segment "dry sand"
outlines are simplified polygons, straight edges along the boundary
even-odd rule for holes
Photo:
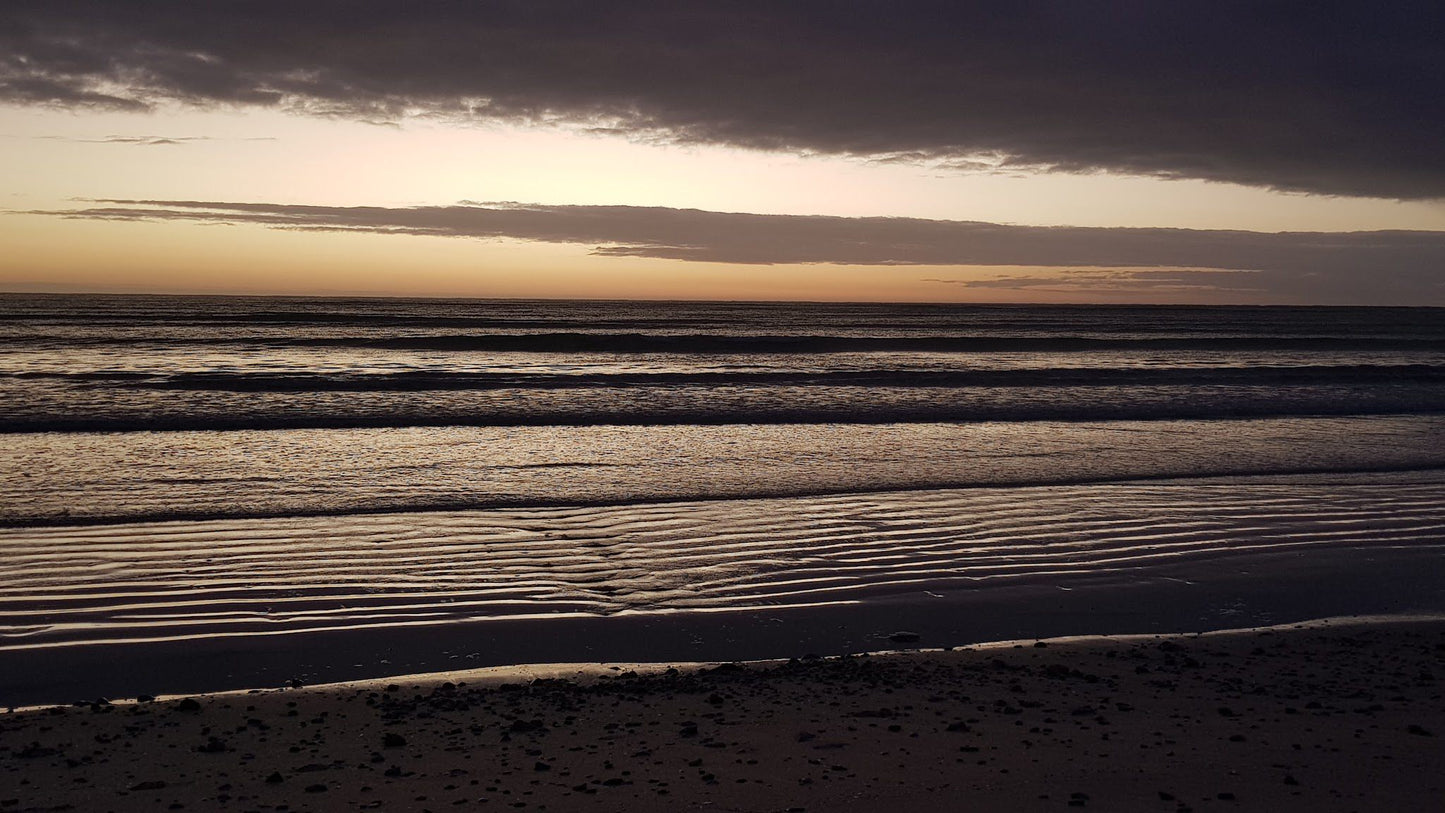
[[[271,811],[496,809],[658,811],[699,809],[756,811],[997,810],[1433,810],[1445,806],[1445,620],[1397,619],[1383,622],[1345,621],[1209,635],[1077,639],[932,652],[670,670],[649,674],[556,668],[579,679],[518,681],[520,670],[147,702],[26,710],[0,715],[0,813],[29,810],[198,810]]]

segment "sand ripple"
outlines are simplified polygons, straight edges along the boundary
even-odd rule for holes
[[[1332,548],[1445,548],[1445,477],[1424,474],[1147,482],[1098,485],[959,489],[871,494],[565,508],[492,510],[0,530],[0,649],[210,636],[285,633],[546,615],[708,611],[906,598],[1029,583],[1066,587],[1081,579],[1186,578],[1191,564],[1228,557],[1251,563],[1267,558],[1307,563],[1312,552]]]

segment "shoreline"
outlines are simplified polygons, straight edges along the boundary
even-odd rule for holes
[[[1347,617],[1229,631],[999,641],[955,650],[888,652],[743,664],[559,664],[479,670],[126,704],[42,708],[0,715],[0,801],[10,810],[46,809],[105,797],[116,811],[160,809],[396,809],[679,810],[875,810],[899,803],[918,810],[987,809],[1055,810],[1082,807],[1127,811],[1429,809],[1445,791],[1445,696],[1445,615]]]
[[[174,695],[356,680],[519,664],[590,662],[725,662],[865,652],[890,648],[888,636],[907,629],[922,649],[1086,634],[1151,634],[1255,627],[1337,616],[1445,612],[1445,512],[1440,479],[1354,474],[1344,477],[1253,477],[1231,484],[1189,482],[870,493],[865,495],[566,509],[164,525],[6,532],[0,561],[12,575],[0,614],[0,709],[108,697]]]
[[[494,619],[412,626],[0,650],[0,708],[47,705],[106,697],[177,696],[302,684],[331,684],[486,667],[555,663],[719,663],[870,652],[894,648],[887,638],[900,630],[917,633],[916,648],[962,647],[997,641],[1051,639],[1069,636],[1193,633],[1294,623],[1340,616],[1445,614],[1445,559],[1433,545],[1419,550],[1396,548],[1314,550],[1306,560],[1296,555],[1226,556],[1148,574],[1108,573],[1056,583],[995,584],[936,596],[916,595],[805,607],[752,607],[719,612],[674,612]]]
[[[1432,545],[1421,549],[1379,548],[1315,550],[1305,559],[1296,555],[1228,556],[1149,573],[1108,573],[1056,583],[993,584],[937,596],[917,595],[808,607],[758,607],[721,612],[626,613],[607,616],[504,618],[422,626],[377,627],[320,632],[0,650],[0,708],[49,705],[106,697],[177,696],[302,684],[331,684],[482,667],[553,663],[739,662],[867,652],[893,648],[887,637],[902,630],[917,633],[916,648],[960,647],[995,641],[1083,635],[1164,634],[1258,627],[1339,616],[1445,613],[1445,560]]]
[[[191,694],[157,695],[144,702],[167,702],[192,697],[243,697],[300,690],[323,691],[370,690],[400,682],[418,688],[432,688],[446,683],[477,688],[496,688],[507,684],[559,681],[585,687],[626,672],[639,677],[652,677],[670,672],[697,673],[726,666],[737,666],[763,672],[800,660],[800,656],[731,661],[688,661],[568,662],[526,663],[397,675],[294,686],[241,688]],[[1380,626],[1426,624],[1445,625],[1445,612],[1390,615],[1344,615],[1253,627],[1213,629],[1196,632],[1098,633],[989,641],[938,648],[906,648],[873,650],[831,655],[810,655],[805,659],[825,662],[859,658],[889,659],[931,656],[955,652],[989,652],[1037,646],[1080,646],[1145,643],[1178,638],[1197,640],[1315,630],[1345,631]],[[83,707],[91,704],[78,701],[66,704],[41,704],[0,709],[0,714],[42,711],[57,707]],[[138,705],[136,698],[106,698],[110,706]]]

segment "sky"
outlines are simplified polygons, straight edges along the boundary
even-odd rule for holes
[[[0,21],[0,291],[43,291],[761,300],[1445,305],[1445,8],[1438,3],[912,2],[432,2],[99,2],[6,0]]]

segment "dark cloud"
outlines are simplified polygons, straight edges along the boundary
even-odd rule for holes
[[[1010,2],[806,0],[738,2],[650,0],[605,3],[558,0],[411,3],[348,0],[115,3],[111,0],[8,0],[0,9],[0,99],[18,103],[141,108],[168,100],[201,105],[258,105],[376,121],[416,114],[459,118],[570,122],[600,130],[676,140],[927,162],[969,170],[984,155],[1008,168],[1031,167],[1207,179],[1318,193],[1408,198],[1445,198],[1445,44],[1445,4],[1202,1]]]
[[[100,138],[82,138],[66,136],[35,136],[39,139],[77,143],[114,144],[141,146],[177,146],[195,142],[218,141],[270,141],[276,139],[268,137],[256,137],[240,139],[220,139],[209,136],[158,136],[146,135],[132,136],[113,135]]]
[[[80,143],[117,144],[141,146],[174,146],[196,141],[210,140],[204,137],[131,136],[109,136],[102,138],[78,138],[59,136],[42,136],[40,139]]]
[[[649,207],[476,204],[403,208],[306,206],[262,203],[110,200],[90,208],[29,213],[82,219],[254,224],[276,228],[472,238],[501,238],[592,246],[594,255],[740,264],[833,264],[895,266],[1025,266],[1086,269],[1067,278],[1067,284],[1247,291],[1304,302],[1352,302],[1358,304],[1445,304],[1445,232],[1391,231],[1336,233],[1291,233],[1143,228],[1047,227],[883,217],[859,218],[731,213]],[[1034,276],[1017,276],[967,284],[1021,289],[1061,281],[1041,282]]]

